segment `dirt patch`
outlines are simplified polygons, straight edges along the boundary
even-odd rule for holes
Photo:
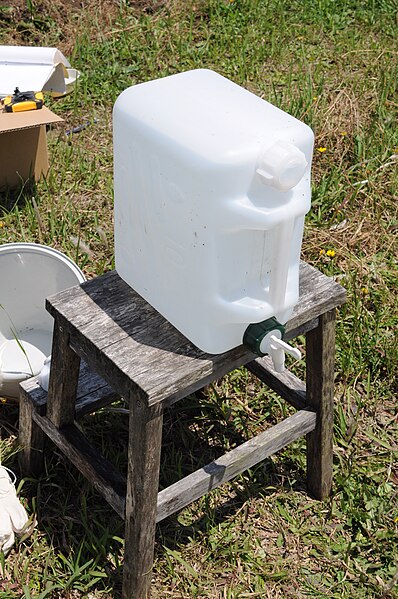
[[[139,12],[152,13],[161,8],[165,3],[160,0],[140,0],[121,2],[117,0],[69,0],[65,2],[61,0],[0,0],[0,29],[4,32],[0,37],[0,43],[10,45],[23,45],[52,46],[57,47],[68,56],[72,53],[76,36],[80,32],[87,31],[89,34],[94,19],[97,28],[104,32],[111,29],[121,12],[128,9]]]

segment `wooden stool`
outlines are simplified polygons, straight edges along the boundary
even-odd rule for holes
[[[330,494],[332,473],[332,440],[335,338],[335,308],[345,302],[345,289],[304,262],[300,264],[300,300],[286,328],[285,340],[306,333],[306,386],[290,372],[275,374],[269,357],[257,358],[242,346],[220,355],[206,355],[195,347],[113,272],[62,292],[47,300],[47,308],[55,320],[50,381],[48,395],[39,387],[35,377],[21,384],[20,421],[21,460],[23,469],[39,471],[42,465],[44,437],[48,436],[65,455],[102,494],[119,515],[126,519],[123,589],[123,598],[140,599],[149,597],[156,523],[170,515],[304,435],[307,435],[307,469],[308,491],[321,500]],[[218,459],[158,493],[163,412],[165,408],[242,365],[246,367],[297,409],[296,413],[234,449]],[[113,401],[120,395],[130,404],[127,482],[90,443],[74,422],[77,418]]]

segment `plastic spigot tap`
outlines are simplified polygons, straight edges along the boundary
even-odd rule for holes
[[[301,353],[298,349],[293,347],[281,339],[281,332],[278,330],[274,330],[266,334],[262,340],[260,346],[261,353],[269,354],[273,362],[275,371],[280,373],[284,371],[285,367],[285,352],[300,361],[301,357]]]
[[[290,345],[274,335],[271,334],[270,337],[269,350],[269,354],[273,361],[274,367],[276,372],[283,372],[285,368],[285,353],[287,353],[296,359],[296,360],[300,360],[302,356],[300,350],[291,346]]]
[[[299,361],[301,358],[301,352],[281,339],[285,331],[284,326],[274,317],[271,318],[259,323],[253,323],[248,326],[243,337],[243,343],[257,355],[262,356],[267,354],[271,356],[275,371],[280,372],[284,372],[285,351]]]

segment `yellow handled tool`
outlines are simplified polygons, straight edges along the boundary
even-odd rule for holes
[[[25,92],[20,92],[18,88],[16,88],[13,96],[7,96],[4,100],[5,112],[19,112],[31,110],[41,109],[43,105],[44,101],[43,94],[40,92],[27,91]]]

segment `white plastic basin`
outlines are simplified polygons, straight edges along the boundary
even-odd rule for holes
[[[0,245],[0,397],[19,397],[19,382],[39,373],[46,358],[51,352],[53,320],[45,308],[45,298],[60,291],[85,281],[85,276],[75,263],[64,254],[50,247],[32,243],[13,243]]]

